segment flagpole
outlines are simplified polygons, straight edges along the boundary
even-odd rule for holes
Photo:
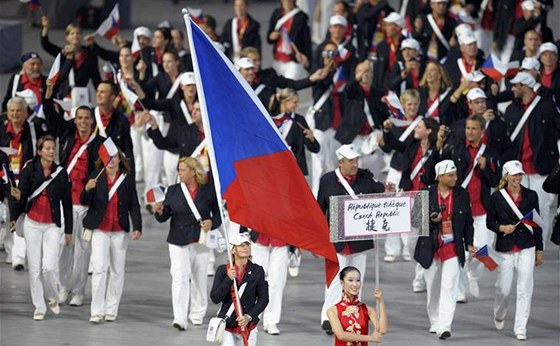
[[[379,289],[379,243],[378,239],[374,237],[374,241],[373,239],[375,250],[375,289]],[[377,321],[375,326],[375,330],[379,333],[380,327],[380,309],[379,302],[376,298],[375,300],[376,306],[376,313]],[[379,345],[377,342],[374,344]]]
[[[218,170],[211,134],[211,130],[208,124],[208,118],[205,95],[201,80],[200,72],[198,64],[198,59],[192,36],[192,31],[190,14],[187,9],[183,8],[182,11],[187,31],[188,40],[193,62],[193,67],[196,78],[196,82],[203,121],[204,130],[206,137],[211,139],[207,141],[209,156],[211,163],[214,186],[221,216],[224,227],[224,235],[230,268],[235,268],[234,265],[229,240],[228,231],[226,227],[226,222],[230,220],[226,218],[224,208],[225,202],[222,196]],[[237,310],[240,314],[243,313],[237,286],[235,278],[233,281],[233,285],[235,296],[235,302],[231,303],[237,305]],[[248,338],[245,337],[243,339],[245,346],[248,346]],[[241,329],[243,332],[247,331],[246,327]],[[241,333],[244,336],[247,334]]]

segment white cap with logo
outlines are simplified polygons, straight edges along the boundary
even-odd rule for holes
[[[531,88],[535,87],[536,82],[533,76],[526,72],[518,72],[515,77],[509,81],[512,84],[522,84],[526,85]]]
[[[405,21],[403,17],[398,13],[397,12],[393,12],[383,19],[384,22],[389,23],[393,23],[401,27],[404,27],[405,25]]]
[[[236,234],[232,237],[229,240],[230,245],[234,246],[238,246],[245,243],[250,243],[250,237],[249,232],[244,232],[242,233],[238,233]]]
[[[400,49],[402,50],[407,48],[412,49],[418,50],[420,49],[420,45],[418,41],[412,38],[407,38],[401,42],[401,46]]]
[[[486,99],[487,97],[483,90],[479,88],[474,88],[470,90],[469,91],[466,96],[468,101],[472,101],[477,99],[482,98]]]
[[[334,15],[330,17],[329,21],[329,25],[331,26],[336,25],[340,25],[345,27],[347,24],[347,20],[344,16],[340,15]]]
[[[255,66],[252,60],[253,59],[247,58],[249,57],[246,57],[238,59],[235,65],[236,65],[237,69],[244,69],[255,68]]]
[[[435,165],[435,168],[436,176],[438,176],[449,173],[457,171],[457,169],[453,160],[442,160]]]
[[[505,163],[502,170],[502,175],[508,174],[511,175],[515,175],[520,173],[524,174],[523,168],[521,162],[517,160],[512,160]]]
[[[345,144],[347,145],[342,145],[337,151],[336,149],[336,153],[338,160],[340,160],[344,158],[351,160],[360,156],[360,154],[355,150],[353,145],[351,144]]]
[[[558,53],[558,48],[554,43],[550,42],[545,42],[544,44],[543,42],[539,48],[539,55],[543,54],[543,53],[548,51],[556,53]]]
[[[180,79],[181,85],[191,85],[196,84],[196,81],[195,76],[193,72],[186,72],[182,74],[181,73]]]

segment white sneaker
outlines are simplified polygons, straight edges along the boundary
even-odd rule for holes
[[[410,254],[403,254],[403,259],[405,262],[409,262],[412,261],[412,258]]]
[[[199,326],[203,324],[203,320],[201,319],[194,318],[194,319],[192,318],[190,319],[192,324],[196,326]]]
[[[99,315],[92,315],[89,320],[91,322],[95,324],[99,324],[103,322],[103,316]]]
[[[173,328],[174,328],[180,331],[184,331],[185,329],[184,323],[178,320],[174,320],[172,323]]]
[[[69,293],[69,292],[65,287],[61,287],[58,292],[58,300],[59,304],[63,304],[67,301]]]
[[[277,325],[273,324],[269,325],[264,327],[264,328],[267,333],[271,335],[279,335],[280,333],[279,328],[278,330]]]
[[[517,340],[524,341],[527,339],[526,334],[524,333],[519,333],[515,335]]]
[[[495,326],[497,330],[503,330],[505,322],[503,321],[505,320],[501,320],[501,321],[495,318],[494,321]]]
[[[83,304],[83,295],[79,294],[74,294],[72,298],[69,303],[70,306],[82,306]]]
[[[417,285],[413,285],[413,292],[416,293],[421,293],[426,291],[426,287],[424,286]]]
[[[108,314],[106,314],[104,319],[108,322],[112,322],[116,321],[117,317],[116,315]]]
[[[48,304],[49,309],[56,315],[57,315],[60,313],[60,309],[58,301],[54,300],[49,300],[47,306]]]
[[[11,253],[7,253],[5,260],[5,263],[8,264],[12,264],[12,257]]]
[[[469,289],[470,293],[473,297],[478,298],[479,296],[479,289],[478,280],[476,279],[469,279]]]
[[[388,263],[393,263],[395,261],[396,257],[397,256],[391,255],[387,255],[384,257],[384,261]]]
[[[429,329],[429,333],[435,334],[436,332],[437,334],[438,329],[439,329],[437,325],[431,325]]]
[[[466,295],[464,293],[460,292],[461,293],[458,293],[456,298],[456,302],[462,304],[466,304],[468,301]]]
[[[45,314],[45,313],[41,311],[35,310],[34,312],[33,319],[36,321],[40,321],[44,320]]]

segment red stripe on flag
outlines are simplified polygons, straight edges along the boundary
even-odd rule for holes
[[[329,231],[327,221],[318,204],[311,193],[300,193],[310,189],[303,176],[294,174],[299,168],[290,151],[286,150],[268,155],[250,158],[234,163],[237,178],[233,181],[224,194],[231,220],[242,225],[256,229],[265,234],[269,235],[289,244],[302,248],[325,258],[330,263],[325,267],[327,286],[336,276],[339,269],[335,248],[329,239]],[[269,183],[274,180],[274,184]]]

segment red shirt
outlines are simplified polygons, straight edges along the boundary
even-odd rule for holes
[[[455,241],[444,243],[442,239],[443,235],[442,230],[441,230],[438,238],[439,242],[439,246],[434,255],[434,259],[438,259],[442,262],[457,256]],[[444,199],[438,190],[438,197],[439,205],[444,205],[445,209],[442,213],[442,229],[443,227],[443,222],[448,221],[452,221],[453,201],[453,191],[451,190],[448,195]]]
[[[25,73],[21,75],[21,79],[20,79],[23,90],[27,90],[28,89],[32,91],[36,95],[39,106],[42,102],[42,93],[43,91],[41,78],[40,77],[35,80],[30,79]]]
[[[241,48],[242,46],[242,40],[245,32],[247,28],[249,21],[247,16],[245,19],[243,19],[237,18],[238,27],[237,29],[238,39],[238,43]]]
[[[429,110],[434,102],[437,102],[439,99],[440,94],[438,91],[438,93],[434,99],[428,97],[427,102],[427,110]],[[429,117],[432,118],[439,118],[439,104],[438,107],[436,107]]]
[[[74,68],[79,69],[85,61],[87,57],[87,50],[82,50],[81,52],[76,54],[74,60]]]
[[[292,62],[292,54],[287,54],[282,52],[281,48],[284,43],[284,39],[282,34],[280,34],[275,44],[274,53],[274,60],[285,62]],[[291,29],[292,23],[293,25],[294,16],[293,16],[282,25],[280,30],[285,30],[289,34]],[[283,8],[282,13],[282,17],[287,13]]]
[[[112,109],[109,113],[105,113],[100,109],[99,111],[102,123],[105,129],[106,129],[112,117],[113,112]]]
[[[467,186],[467,190],[470,196],[471,202],[472,216],[480,216],[486,214],[486,211],[483,203],[482,196],[482,173],[480,168],[476,168],[473,173],[472,177],[469,184]],[[471,162],[469,165],[467,172],[471,171],[473,164],[473,160],[476,156],[480,147],[475,147],[467,142],[466,146],[468,150]]]
[[[104,216],[101,223],[98,227],[99,230],[110,232],[121,231],[123,230],[119,222],[118,213],[118,192],[113,195],[113,196],[109,202]],[[115,178],[112,182],[106,172],[106,178],[108,186],[108,191],[110,191],[114,184],[118,179],[121,173],[117,171]]]
[[[235,266],[236,272],[236,281],[239,287],[247,271],[247,265],[245,265],[241,271],[239,270],[237,266]],[[237,327],[231,328],[226,327],[225,330],[229,331],[229,332],[237,334],[241,334],[242,332],[240,326],[235,326]],[[253,330],[256,326],[255,322],[250,322],[248,325],[249,332]],[[235,291],[233,286],[232,284],[230,291],[232,298],[235,296]],[[226,270],[229,270],[230,266],[228,263],[226,266]],[[232,299],[233,304],[235,304],[235,299]],[[236,317],[237,315],[237,311],[234,310],[235,314]]]
[[[386,42],[389,47],[388,67],[388,71],[391,71],[394,65],[397,61],[397,55],[400,45],[400,43],[394,41],[391,37],[386,37]]]
[[[154,49],[155,57],[156,58],[156,62],[158,65],[162,64],[162,61],[163,53],[160,52],[159,49]]]
[[[525,174],[537,174],[537,171],[533,161],[533,153],[530,140],[529,131],[529,125],[527,121],[524,127],[524,132],[522,140],[522,150],[520,156],[520,161],[524,170]],[[536,96],[536,93],[531,100],[526,104],[522,102],[523,109],[526,110],[533,101]]]
[[[6,132],[11,134],[11,139],[9,142],[9,147],[18,151],[18,153],[14,155],[10,155],[8,156],[10,164],[10,168],[14,173],[15,179],[19,179],[19,171],[20,173],[24,163],[23,161],[22,140],[23,130],[16,132],[11,122],[8,122],[6,128]]]
[[[72,195],[72,201],[73,205],[81,205],[80,200],[80,194],[84,189],[87,182],[88,174],[88,161],[87,148],[78,158],[76,163],[69,175],[70,180],[72,183],[71,193]],[[89,136],[85,139],[81,139],[81,138],[76,130],[75,137],[75,142],[67,161],[68,165],[70,164],[80,148],[84,144],[89,140]]]
[[[417,191],[423,189],[426,185],[420,180],[420,176],[425,173],[425,166],[422,166],[422,167],[418,173],[414,178],[412,181],[412,191]],[[421,145],[418,145],[418,148],[411,165],[411,172],[421,160],[423,156],[422,149]]]
[[[33,200],[32,204],[27,216],[34,221],[47,224],[52,224],[53,222],[52,217],[51,204],[47,194],[47,187],[40,194],[40,195]],[[43,168],[43,173],[45,177],[49,177],[51,173],[51,168],[49,167],[47,168]]]
[[[343,296],[341,301],[335,305],[338,317],[341,325],[344,331],[347,332],[360,335],[367,335],[368,333],[369,317],[367,305],[360,302],[357,297],[352,300],[343,293]],[[367,345],[367,342],[349,342],[338,339],[335,335],[335,346],[346,346],[350,345],[355,346]]]

